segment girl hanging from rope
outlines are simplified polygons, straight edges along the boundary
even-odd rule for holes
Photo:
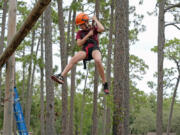
[[[71,59],[68,65],[66,65],[65,69],[59,74],[52,75],[51,78],[56,82],[60,84],[62,84],[64,83],[64,79],[63,79],[76,63],[82,60],[83,60],[85,68],[86,68],[85,63],[87,61],[94,59],[96,65],[99,73],[102,80],[104,90],[105,94],[109,94],[108,84],[105,77],[104,70],[101,59],[101,53],[99,47],[99,45],[98,34],[104,31],[104,27],[103,26],[94,15],[92,18],[92,21],[96,23],[96,26],[90,25],[89,23],[89,19],[88,15],[84,13],[81,13],[76,16],[76,25],[80,27],[81,30],[78,31],[76,37],[77,45],[82,48],[82,50],[75,54]]]

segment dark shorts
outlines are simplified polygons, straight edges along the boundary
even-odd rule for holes
[[[95,45],[94,47],[94,45],[90,46],[92,45],[84,47],[83,48],[82,50],[86,52],[86,56],[85,60],[89,60],[93,59],[92,54],[93,51],[95,50],[99,50],[100,51],[99,47]]]

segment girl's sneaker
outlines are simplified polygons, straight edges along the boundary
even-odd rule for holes
[[[51,78],[51,79],[60,84],[63,84],[64,83],[64,79],[62,75],[61,77],[61,74],[54,74],[56,75],[52,75]]]
[[[104,93],[107,94],[109,94],[108,83],[107,82],[103,84],[104,89]]]

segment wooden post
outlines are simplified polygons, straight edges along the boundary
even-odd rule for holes
[[[21,27],[20,29],[14,36],[8,45],[8,46],[5,50],[0,57],[0,70],[2,67],[9,58],[15,51],[20,44],[26,36],[37,21],[38,19],[41,15],[47,6],[51,1],[52,0],[39,0],[27,18],[24,23]]]

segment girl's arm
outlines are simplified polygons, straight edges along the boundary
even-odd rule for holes
[[[96,16],[93,16],[92,19],[93,20],[96,22],[97,26],[97,31],[99,32],[103,32],[105,30],[103,25],[99,22]]]
[[[88,34],[82,39],[77,39],[77,45],[79,46],[83,46],[81,45],[85,44],[86,40],[91,36],[93,35],[93,30],[90,30]]]

